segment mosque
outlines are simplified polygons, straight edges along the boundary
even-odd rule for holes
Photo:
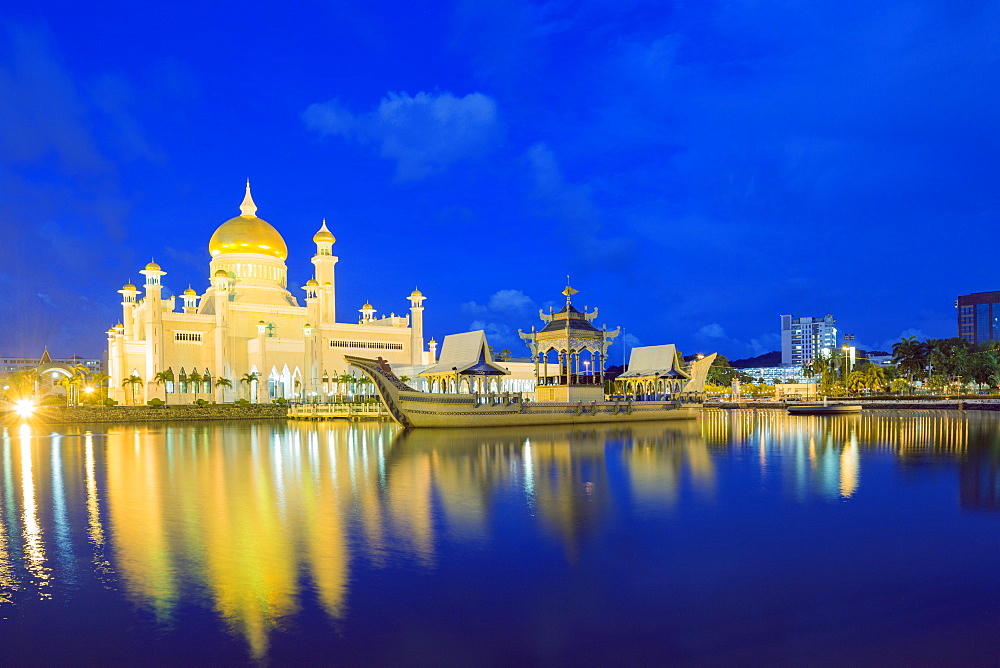
[[[210,238],[209,288],[201,295],[189,287],[179,299],[162,297],[164,270],[152,261],[140,272],[145,278],[144,295],[130,282],[121,289],[122,321],[107,331],[110,395],[121,404],[159,399],[172,403],[189,403],[198,398],[226,401],[242,396],[263,403],[281,397],[291,399],[333,393],[338,377],[351,371],[343,358],[345,353],[384,358],[389,364],[416,367],[435,363],[436,345],[432,338],[426,351],[423,336],[423,295],[416,288],[409,296],[409,315],[378,316],[370,303],[362,306],[358,323],[338,323],[336,310],[334,237],[324,222],[315,235],[314,276],[303,285],[305,306],[287,289],[286,242],[274,227],[257,216],[248,181],[240,215],[222,223]]]

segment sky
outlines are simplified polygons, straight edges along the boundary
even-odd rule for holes
[[[959,294],[1000,289],[991,243],[999,211],[1000,4],[995,1],[641,0],[458,2],[137,3],[111,0],[101,3],[17,3],[0,10],[0,234],[0,355],[102,356],[106,330],[121,318],[118,290],[152,258],[164,268],[167,295],[208,288],[208,241],[215,228],[238,213],[247,177],[260,215],[281,232],[289,248],[289,286],[295,296],[311,276],[312,236],[324,218],[336,237],[338,320],[352,323],[366,300],[382,314],[405,312],[414,286],[425,294],[425,337],[485,328],[493,348],[528,354],[516,331],[540,324],[537,310],[560,305],[567,278],[578,291],[573,304],[600,308],[597,325],[622,326],[627,346],[676,343],[684,353],[719,351],[734,359],[780,349],[779,315],[836,315],[840,332],[853,333],[861,348],[886,349],[902,336],[955,336],[955,299]]]

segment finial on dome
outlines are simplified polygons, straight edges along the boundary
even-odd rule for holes
[[[252,198],[250,188],[250,182],[247,178],[245,197],[240,207],[243,216],[254,216],[257,210],[257,208]]]
[[[327,227],[326,220],[324,217],[321,227],[314,236],[313,239],[314,243],[335,243],[335,238]]]

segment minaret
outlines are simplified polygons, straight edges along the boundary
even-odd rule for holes
[[[359,313],[361,313],[361,319],[359,324],[363,324],[365,323],[372,322],[375,318],[376,309],[369,303],[371,302],[366,302],[360,310],[359,308]]]
[[[409,296],[411,307],[411,321],[410,352],[411,364],[418,365],[423,363],[423,312],[424,308],[422,304],[425,298],[417,288]]]
[[[303,288],[306,294],[306,309],[308,321],[303,328],[305,357],[303,386],[302,391],[304,399],[310,391],[315,391],[318,381],[318,363],[322,354],[318,349],[318,341],[320,328],[309,324],[318,322],[321,308],[322,297],[318,296],[320,292],[320,287],[316,279],[309,279]]]
[[[162,313],[163,309],[161,296],[162,288],[161,278],[166,274],[155,262],[151,261],[141,272],[146,278],[145,286],[145,316],[144,320],[146,355],[146,395],[148,399],[162,386],[157,386],[154,380],[155,374],[163,369],[163,332]]]
[[[216,271],[212,279],[212,296],[214,303],[215,320],[214,337],[214,370],[216,378],[223,377],[227,378],[235,384],[239,381],[233,377],[233,370],[227,362],[227,356],[226,343],[228,336],[229,293],[231,288],[230,279],[226,271],[221,269]]]
[[[315,268],[315,279],[319,285],[318,294],[320,309],[319,319],[315,324],[324,325],[336,323],[335,266],[339,258],[332,255],[332,247],[335,242],[335,238],[327,227],[325,218],[321,227],[314,236],[313,240],[317,247],[316,255],[311,260]]]
[[[256,399],[257,403],[269,403],[269,373],[265,354],[266,344],[265,338],[266,328],[266,322],[262,320],[257,323],[257,332],[258,352],[260,364],[257,381],[257,394]]]
[[[197,307],[198,297],[196,292],[189,286],[184,292],[182,297],[183,299],[183,312],[190,314],[197,313]]]
[[[124,323],[126,339],[135,339],[134,324],[134,311],[137,304],[137,300],[138,290],[135,285],[130,282],[124,285],[122,289],[118,291],[123,296],[121,304],[123,308],[122,322]]]
[[[308,401],[309,393],[315,391],[318,378],[318,371],[316,363],[315,339],[314,335],[316,330],[308,321],[303,327],[305,361],[304,368],[304,376],[301,391],[300,401]]]

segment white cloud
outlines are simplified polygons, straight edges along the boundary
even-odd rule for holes
[[[361,143],[377,145],[381,156],[396,161],[398,180],[418,179],[461,161],[485,156],[496,144],[502,131],[496,101],[477,91],[460,98],[449,92],[435,93],[419,92],[415,95],[389,92],[372,112],[353,114],[337,99],[310,105],[301,116],[307,126],[321,135],[341,136]]]
[[[491,296],[489,303],[489,308],[495,310],[518,313],[528,310],[533,307],[533,300],[519,290],[510,289],[498,291]]]
[[[718,339],[727,338],[722,326],[717,323],[711,323],[700,328],[696,335],[701,338]]]

